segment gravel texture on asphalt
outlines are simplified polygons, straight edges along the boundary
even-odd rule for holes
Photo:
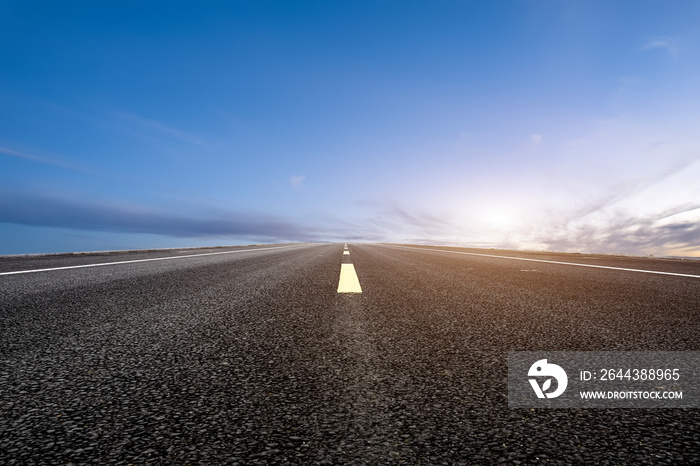
[[[515,350],[700,350],[700,279],[460,255],[388,245],[350,245],[351,258],[363,287],[363,294],[337,294],[343,245],[293,245],[279,249],[0,277],[0,464],[497,464],[700,464],[700,409],[509,409],[507,403],[507,352]],[[700,274],[700,264],[689,261],[555,255],[557,260]],[[43,267],[67,265],[72,256],[37,257]],[[158,252],[129,253],[138,258],[163,256]]]

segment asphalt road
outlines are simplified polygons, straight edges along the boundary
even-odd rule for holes
[[[337,294],[343,244],[285,246],[0,258],[0,272],[203,254],[210,255],[0,276],[0,464],[485,464],[504,463],[581,464],[700,464],[700,409],[510,409],[507,404],[507,352],[517,350],[700,350],[700,278],[517,260],[491,255],[700,275],[700,261],[657,259],[350,244],[350,257],[362,287],[362,294]]]

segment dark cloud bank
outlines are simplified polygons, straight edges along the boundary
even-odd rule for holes
[[[55,227],[79,230],[127,233],[147,233],[182,238],[237,237],[258,242],[311,242],[315,241],[394,242],[504,248],[520,248],[517,241],[496,242],[488,244],[460,243],[443,238],[468,238],[470,232],[457,227],[446,217],[408,210],[392,202],[368,206],[368,216],[366,221],[319,219],[316,225],[301,225],[284,218],[267,214],[213,212],[204,210],[197,216],[153,208],[137,207],[122,204],[53,197],[17,192],[0,192],[0,222],[42,227]],[[671,215],[700,208],[698,205],[684,205],[653,217],[638,218],[622,216],[605,225],[589,226],[574,226],[571,218],[558,225],[553,224],[544,230],[530,232],[529,239],[543,245],[546,250],[562,251],[670,255],[690,255],[700,249],[700,223],[676,222],[659,225],[657,221]]]
[[[0,222],[43,227],[54,227],[83,230],[131,233],[146,233],[185,238],[201,237],[232,236],[257,237],[270,241],[313,241],[317,235],[312,229],[299,226],[283,219],[268,215],[238,214],[209,214],[205,216],[191,216],[150,208],[136,208],[123,205],[62,198],[54,198],[29,194],[4,192],[0,197]]]

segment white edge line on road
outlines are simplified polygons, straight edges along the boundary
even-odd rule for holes
[[[71,269],[91,267],[105,266],[123,264],[143,262],[176,259],[214,255],[228,254],[264,250],[283,248],[289,248],[296,245],[290,246],[277,246],[264,248],[244,249],[229,251],[206,253],[177,256],[172,256],[164,257],[111,262],[92,264],[88,264],[69,266],[50,268],[26,270],[6,272],[1,272],[0,276],[5,275],[22,274],[29,273],[50,271]]]
[[[679,273],[646,270],[597,265],[565,262],[538,259],[524,258],[475,253],[456,251],[452,251],[436,249],[396,245],[391,245],[391,246],[409,249],[415,249],[428,251],[450,253],[497,258],[526,261],[535,262],[539,262],[557,264],[595,268],[599,268],[626,271],[677,276],[697,278],[700,278],[700,275],[685,274]]]

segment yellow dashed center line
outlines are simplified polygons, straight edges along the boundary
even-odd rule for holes
[[[340,293],[363,293],[353,263],[341,263],[341,268],[339,282],[337,292]],[[346,244],[343,252],[343,256],[350,254]]]
[[[341,264],[340,278],[337,293],[363,293],[353,264]]]

